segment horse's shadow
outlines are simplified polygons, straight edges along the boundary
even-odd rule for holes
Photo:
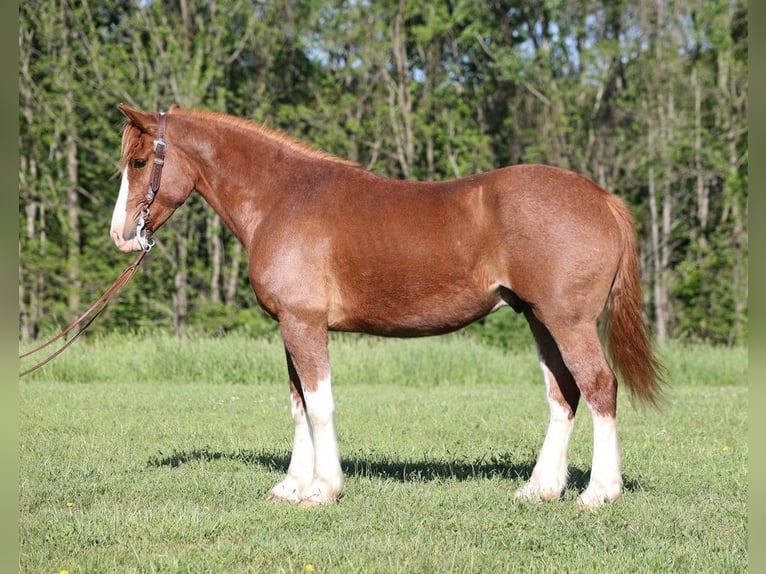
[[[423,458],[419,460],[405,459],[393,459],[373,455],[363,458],[353,456],[342,459],[342,468],[345,475],[351,477],[397,481],[402,483],[450,480],[464,481],[495,478],[524,482],[530,479],[534,466],[534,459],[519,463],[510,462],[511,455],[506,454],[472,462]],[[175,468],[188,463],[224,460],[236,461],[246,465],[257,466],[281,473],[286,473],[289,465],[289,452],[257,452],[244,450],[229,452],[222,452],[204,448],[153,455],[147,462],[148,467],[157,468],[166,467]],[[568,487],[578,490],[586,489],[591,472],[571,465],[569,469]],[[625,492],[643,489],[641,481],[623,476]]]

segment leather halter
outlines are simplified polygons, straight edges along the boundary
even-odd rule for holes
[[[136,234],[140,246],[143,251],[148,252],[152,248],[155,243],[151,238],[152,231],[149,226],[150,214],[149,207],[153,202],[156,194],[160,187],[162,172],[163,167],[168,145],[165,139],[165,133],[167,117],[165,112],[160,112],[157,124],[157,136],[153,143],[153,151],[155,155],[152,168],[149,185],[137,223]]]
[[[153,151],[155,155],[152,172],[150,180],[150,186],[147,192],[146,199],[148,203],[152,202],[156,193],[159,189],[161,181],[162,170],[168,146],[166,140],[164,139],[166,126],[167,117],[165,112],[160,112],[157,125],[157,137],[153,143]]]

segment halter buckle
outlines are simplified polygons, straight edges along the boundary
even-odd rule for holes
[[[164,138],[158,138],[153,141],[153,152],[157,154],[158,148],[163,147],[161,154],[164,158],[164,154],[167,149],[168,145]],[[155,161],[156,163],[156,158]]]

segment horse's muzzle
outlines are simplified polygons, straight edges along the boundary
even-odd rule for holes
[[[111,237],[117,247],[121,251],[126,252],[139,251],[143,249],[138,238],[135,234],[129,239],[125,239],[119,231],[113,230],[111,233]]]

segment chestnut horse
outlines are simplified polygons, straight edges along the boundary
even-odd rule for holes
[[[352,163],[317,150],[257,124],[221,114],[172,108],[166,113],[142,112],[118,105],[128,119],[122,137],[121,184],[111,224],[111,238],[123,252],[150,248],[150,237],[196,189],[248,251],[250,281],[260,306],[278,322],[286,353],[295,433],[287,476],[270,490],[270,499],[299,502],[303,507],[336,502],[344,484],[335,427],[327,331],[349,331],[396,337],[426,336],[454,331],[507,305],[526,317],[536,343],[550,410],[549,427],[531,477],[516,493],[516,498],[551,501],[559,498],[567,482],[567,458],[576,409],[581,395],[593,415],[593,457],[589,484],[577,500],[582,507],[594,508],[618,498],[622,489],[621,463],[616,424],[617,379],[607,360],[596,327],[605,307],[606,336],[611,358],[633,396],[655,404],[660,394],[661,367],[652,351],[644,321],[633,220],[624,202],[581,175],[544,165],[519,165],[445,182],[398,181],[377,176]]]

